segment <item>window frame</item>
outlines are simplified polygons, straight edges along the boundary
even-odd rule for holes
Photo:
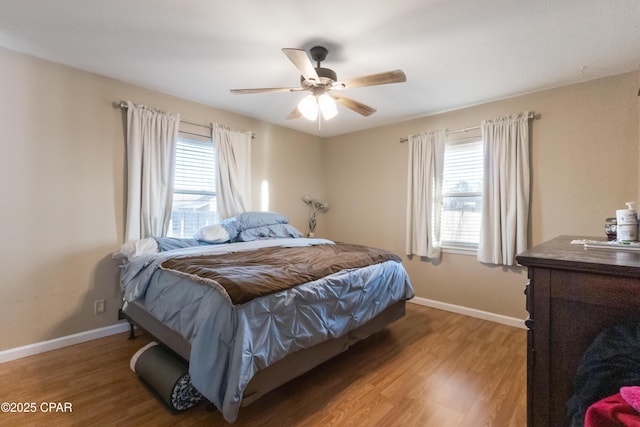
[[[481,208],[483,196],[482,185],[481,182],[479,191],[475,192],[445,192],[443,187],[441,190],[440,217],[441,224],[439,224],[440,230],[440,246],[443,252],[448,253],[452,253],[466,255],[477,255],[479,242],[473,243],[456,242],[442,239],[442,223],[444,216],[444,199],[447,197],[479,197]],[[459,138],[453,138],[445,140],[445,157],[448,148],[452,146],[466,144],[480,143],[482,155],[484,151],[484,143],[481,135],[476,136],[470,136]],[[481,174],[483,174],[484,165],[484,161],[481,159]],[[443,167],[443,186],[444,184],[444,174],[445,172]],[[479,214],[482,215],[482,210]]]
[[[203,137],[199,138],[193,136],[189,132],[189,136],[179,135],[177,140],[173,188],[172,193],[172,203],[170,227],[167,232],[167,237],[184,238],[191,238],[194,233],[174,233],[173,229],[174,225],[173,223],[174,209],[173,203],[176,195],[193,195],[197,196],[210,197],[208,203],[217,203],[217,184],[216,180],[217,154],[216,148],[211,139]],[[213,181],[213,191],[207,190],[196,190],[184,188],[176,188],[178,169],[178,151],[180,148],[180,144],[205,145],[210,145],[212,148],[212,160],[214,167],[212,175]],[[220,220],[216,205],[216,208],[211,223],[204,224],[198,224],[197,229],[205,225],[218,224]]]

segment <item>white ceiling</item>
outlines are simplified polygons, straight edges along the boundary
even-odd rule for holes
[[[306,92],[240,95],[230,94],[231,88],[286,87],[299,85],[299,73],[280,48],[309,48],[320,43],[331,51],[322,66],[335,70],[340,80],[401,68],[407,75],[407,83],[350,89],[340,93],[378,109],[376,113],[366,118],[340,106],[339,116],[322,124],[321,135],[332,136],[520,94],[640,69],[640,0],[233,0],[0,0],[0,46],[252,117],[316,135],[317,124],[304,119],[284,120]]]

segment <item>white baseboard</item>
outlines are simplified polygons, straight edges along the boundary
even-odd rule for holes
[[[27,345],[20,347],[0,351],[0,363],[6,362],[85,342],[119,333],[125,332],[129,330],[129,325],[126,321],[114,325],[75,334],[50,340]],[[419,297],[415,297],[408,302],[416,304],[469,316],[524,329],[526,329],[523,319],[515,318],[496,314],[484,311],[446,303]]]
[[[526,329],[523,319],[506,316],[484,311],[470,308],[437,301],[419,297],[415,297],[407,302],[443,310],[469,316],[498,323],[523,329]]]
[[[113,325],[58,338],[50,340],[27,345],[20,347],[0,351],[0,363],[18,359],[73,345],[124,332],[129,331],[129,323],[125,322]]]

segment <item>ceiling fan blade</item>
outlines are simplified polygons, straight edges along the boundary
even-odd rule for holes
[[[337,94],[331,93],[330,96],[342,105],[366,117],[376,112],[377,110],[373,108],[352,99],[347,97],[342,96]]]
[[[333,88],[345,88],[343,89],[369,86],[405,82],[406,80],[406,74],[401,70],[395,70],[393,71],[385,72],[361,77],[343,81],[337,82],[333,85]]]
[[[304,89],[298,87],[296,88],[265,88],[243,89],[230,89],[231,93],[238,94],[244,94],[263,93],[286,92],[292,92],[302,90]]]
[[[298,69],[304,78],[311,81],[318,83],[320,82],[318,75],[305,50],[290,48],[283,48],[282,51],[291,61]]]
[[[301,117],[301,114],[298,108],[297,107],[292,110],[286,118],[288,120],[299,118]]]

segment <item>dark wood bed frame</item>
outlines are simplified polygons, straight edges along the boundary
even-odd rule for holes
[[[338,338],[330,339],[309,348],[292,353],[270,366],[258,372],[249,383],[244,393],[242,407],[252,403],[268,392],[297,377],[348,349],[357,342],[383,329],[389,324],[405,315],[405,299],[393,304],[367,323]],[[169,328],[150,314],[138,302],[128,302],[119,312],[118,318],[127,320],[131,326],[129,339],[135,338],[134,325],[148,333],[188,362],[191,348],[190,343],[179,334]]]

